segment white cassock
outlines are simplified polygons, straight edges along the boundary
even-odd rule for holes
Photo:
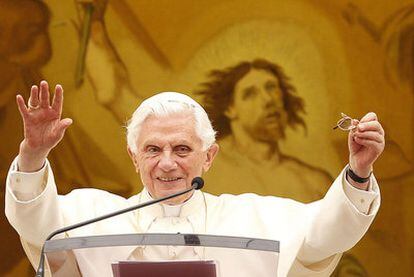
[[[76,229],[67,233],[68,237],[149,232],[154,233],[189,233],[253,237],[280,241],[280,252],[277,276],[329,276],[340,259],[341,253],[353,247],[366,232],[378,210],[380,202],[379,189],[374,176],[370,181],[370,189],[366,191],[356,189],[347,182],[343,171],[335,181],[323,199],[309,204],[303,204],[289,199],[270,196],[260,196],[253,194],[231,195],[227,194],[216,196],[196,190],[192,197],[182,205],[172,206],[157,204],[132,212]],[[57,229],[152,199],[145,189],[140,193],[128,199],[98,189],[78,189],[64,196],[58,196],[53,174],[48,161],[40,171],[33,173],[18,172],[15,160],[8,174],[6,189],[6,212],[7,218],[20,235],[24,249],[33,266],[37,267],[41,246],[48,235]],[[82,276],[112,276],[110,264],[115,261],[136,259],[143,260],[155,260],[204,259],[212,255],[213,248],[207,250],[200,247],[188,247],[184,248],[152,246],[154,247],[124,247],[117,250],[91,249],[76,250],[75,254]],[[230,268],[221,268],[223,276],[264,276],[266,269],[275,266],[264,260],[258,259],[250,261],[237,253],[232,256],[232,261],[240,260]]]

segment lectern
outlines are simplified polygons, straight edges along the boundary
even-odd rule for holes
[[[46,274],[59,277],[74,276],[88,276],[92,274],[101,277],[120,277],[139,276],[156,277],[165,276],[230,277],[234,276],[243,277],[251,276],[272,277],[277,276],[278,259],[280,245],[278,241],[254,238],[197,234],[144,233],[146,234],[126,234],[69,238],[46,241],[44,247],[47,263]],[[153,254],[159,252],[172,254],[166,258]],[[186,257],[185,253],[192,253],[191,258]]]

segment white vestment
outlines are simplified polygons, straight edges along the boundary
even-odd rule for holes
[[[154,205],[70,231],[65,235],[70,237],[130,233],[156,232],[169,233],[192,233],[252,237],[276,240],[280,241],[280,250],[278,276],[328,276],[334,269],[340,258],[341,253],[355,245],[365,233],[373,220],[380,204],[379,189],[374,177],[370,181],[370,191],[357,190],[347,183],[343,171],[332,185],[323,199],[309,204],[303,204],[289,199],[270,196],[260,196],[253,194],[231,195],[227,194],[216,196],[199,191],[194,192],[193,196],[180,207],[175,209],[161,204]],[[41,246],[48,235],[56,229],[152,199],[146,190],[128,199],[98,189],[78,189],[64,196],[58,195],[52,172],[48,162],[38,173],[18,173],[16,160],[8,175],[6,189],[6,214],[10,222],[20,235],[25,252],[33,265],[37,267]],[[110,263],[115,261],[137,259],[147,260],[162,259],[203,259],[207,254],[200,248],[195,248],[191,251],[172,247],[125,247],[117,251],[107,251],[100,249],[75,250],[76,259],[83,276],[111,276]],[[270,264],[252,264],[246,261],[232,271],[232,276],[260,276],[261,270]],[[238,260],[236,254],[233,259]]]

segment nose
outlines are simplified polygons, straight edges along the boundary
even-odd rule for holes
[[[159,168],[165,172],[168,172],[174,170],[177,166],[177,164],[172,155],[171,151],[164,151],[162,154],[158,163]]]
[[[264,91],[266,90],[262,90],[260,91],[262,106],[265,108],[267,108],[272,105],[274,101],[272,97],[269,93],[270,92]]]

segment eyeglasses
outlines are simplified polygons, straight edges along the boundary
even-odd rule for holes
[[[352,118],[343,113],[341,113],[342,118],[339,121],[338,119],[337,125],[332,129],[336,129],[338,128],[344,131],[349,131],[357,127],[353,122],[358,122],[358,120]]]

